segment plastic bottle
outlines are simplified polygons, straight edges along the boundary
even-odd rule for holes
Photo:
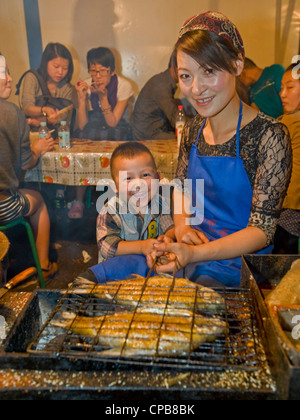
[[[66,121],[62,121],[60,126],[58,130],[59,146],[61,148],[67,148],[67,149],[71,147],[70,140],[70,130],[68,126]]]
[[[41,139],[45,137],[49,134],[49,130],[47,126],[46,122],[41,122],[40,124],[39,135],[39,139]]]
[[[65,194],[63,189],[58,189],[56,192],[55,205],[56,209],[64,209],[66,207]]]
[[[176,134],[178,145],[178,147],[180,147],[181,141],[182,133],[186,120],[184,109],[185,108],[181,105],[178,106],[178,111],[177,115],[175,129],[176,127]]]

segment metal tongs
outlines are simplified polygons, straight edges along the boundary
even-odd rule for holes
[[[171,286],[170,291],[171,292],[172,292],[175,286],[176,277],[175,279],[175,277],[178,270],[177,269],[177,263],[180,266],[177,256],[175,259],[175,263],[173,271],[173,277]],[[145,284],[144,282],[145,286],[151,275],[151,274],[154,270],[158,260],[158,256],[157,258],[156,256],[151,267],[146,278],[145,279]]]
[[[157,258],[156,256],[151,267],[146,278],[145,279],[145,284],[146,284],[155,268],[156,265],[158,260],[158,256]]]

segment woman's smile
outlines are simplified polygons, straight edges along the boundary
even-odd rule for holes
[[[214,96],[210,96],[212,97],[209,97],[201,99],[195,99],[195,101],[199,107],[203,107],[206,106],[212,102],[214,98]]]

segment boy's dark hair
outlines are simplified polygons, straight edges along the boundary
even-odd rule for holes
[[[113,73],[115,70],[115,58],[111,50],[107,48],[103,47],[98,47],[100,48],[95,48],[88,51],[87,56],[87,66],[89,70],[91,65],[101,64],[103,67],[110,68]]]
[[[110,167],[112,176],[114,179],[114,163],[116,159],[116,158],[121,157],[129,159],[131,159],[144,153],[148,154],[151,158],[153,162],[154,167],[156,168],[156,164],[153,156],[149,149],[144,145],[140,143],[136,142],[128,142],[120,145],[115,149],[112,155],[110,163]]]
[[[56,58],[63,58],[69,61],[69,69],[67,74],[63,81],[70,83],[73,75],[74,69],[73,60],[71,54],[67,48],[63,45],[59,43],[49,43],[46,47],[43,53],[40,65],[38,69],[38,73],[43,77],[47,77],[47,70],[48,62]]]

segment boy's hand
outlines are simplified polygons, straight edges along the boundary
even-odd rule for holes
[[[152,253],[155,249],[153,245],[161,243],[156,239],[148,239],[143,241],[142,240],[141,248],[142,252],[144,255],[148,255]]]

